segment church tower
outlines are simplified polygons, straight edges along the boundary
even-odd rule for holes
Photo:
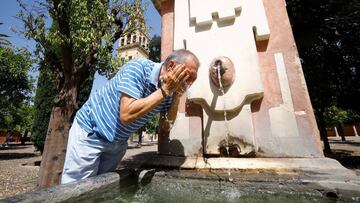
[[[134,4],[139,4],[135,7],[137,7],[137,12],[135,15],[137,20],[135,25],[133,25],[135,30],[132,32],[120,38],[119,43],[118,53],[118,57],[123,61],[125,62],[131,60],[135,58],[142,57],[148,58],[149,56],[149,41],[150,41],[148,33],[146,27],[143,8],[141,6],[141,1],[139,1]]]

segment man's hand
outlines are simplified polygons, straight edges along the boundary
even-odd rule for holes
[[[182,92],[181,95],[186,89],[186,81],[189,77],[188,71],[186,69],[184,64],[178,64],[172,71],[168,72],[165,76],[161,78],[162,82],[162,87],[161,87],[165,94],[165,96],[169,96],[172,92]]]
[[[184,83],[180,86],[179,87],[174,93],[175,96],[180,97],[186,92],[188,87],[190,86],[185,82],[186,83]]]

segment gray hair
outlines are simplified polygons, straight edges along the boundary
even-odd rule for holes
[[[188,50],[182,49],[177,49],[179,50],[174,50],[166,59],[163,64],[165,66],[167,66],[170,61],[176,61],[178,63],[185,63],[188,58],[188,57],[192,57],[195,61],[198,68],[200,65],[200,63],[198,59],[195,54]]]

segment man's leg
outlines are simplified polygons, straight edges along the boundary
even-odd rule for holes
[[[100,160],[98,174],[106,173],[107,172],[114,171],[121,160],[125,154],[127,149],[127,141],[121,141],[123,142],[118,142],[112,143],[111,149],[101,154]]]
[[[97,175],[100,159],[100,155],[104,148],[100,140],[90,138],[95,135],[90,135],[84,130],[80,127],[75,118],[72,126],[69,132],[68,144],[61,182],[62,184],[84,179],[88,177]]]

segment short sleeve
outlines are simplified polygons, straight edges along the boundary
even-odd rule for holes
[[[119,91],[128,95],[136,99],[140,99],[142,97],[144,90],[144,73],[142,70],[141,64],[129,63],[125,65],[124,70],[122,70],[121,76],[119,80]]]

